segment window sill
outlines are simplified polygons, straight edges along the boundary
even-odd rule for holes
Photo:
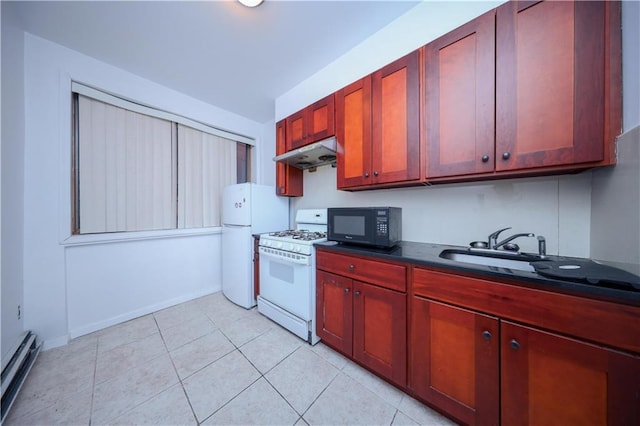
[[[158,239],[179,238],[184,237],[219,234],[223,231],[221,227],[210,227],[208,228],[179,229],[148,231],[126,232],[103,233],[99,234],[73,235],[60,242],[64,246],[76,246],[113,243],[132,241],[136,241]]]

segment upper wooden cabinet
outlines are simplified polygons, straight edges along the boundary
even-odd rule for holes
[[[430,43],[425,48],[425,71],[424,75],[426,138],[428,168],[427,178],[493,172],[495,161],[494,155],[495,91],[495,9]]]
[[[303,196],[303,170],[283,163],[279,162],[276,165],[276,194],[282,196]],[[285,141],[286,131],[285,119],[276,124],[276,155],[284,154],[287,150]]]
[[[297,112],[286,118],[286,151],[298,148],[334,135],[335,134],[334,117],[334,95],[332,94]]]
[[[496,171],[503,171],[604,162],[613,164],[609,149],[614,147],[614,139],[621,130],[620,105],[620,2],[588,1],[563,2],[545,1],[541,2],[509,2],[497,8],[496,63]]]
[[[425,46],[424,85],[424,113],[427,164],[426,179],[432,181],[463,180],[476,178],[548,173],[610,164],[614,163],[615,137],[621,132],[621,59],[620,2],[584,1],[565,1],[521,2],[511,1],[475,19]]]
[[[419,106],[419,52],[415,51],[366,77],[338,91],[336,95],[336,133],[338,142],[337,165],[338,172],[337,185],[339,189],[347,189],[399,182],[417,181],[420,177]]]

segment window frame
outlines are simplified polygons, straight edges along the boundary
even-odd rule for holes
[[[214,127],[204,123],[176,114],[149,106],[87,86],[71,80],[71,201],[71,207],[70,228],[72,241],[68,241],[71,245],[80,244],[87,244],[100,241],[116,241],[136,239],[142,239],[165,238],[170,236],[214,234],[219,233],[222,225],[191,228],[183,228],[179,226],[179,218],[177,206],[177,197],[179,197],[179,187],[176,179],[172,176],[172,190],[175,191],[174,198],[175,204],[174,209],[175,219],[172,228],[141,230],[125,230],[84,233],[81,232],[80,213],[80,141],[79,99],[80,95],[131,111],[171,122],[172,140],[172,149],[177,155],[178,134],[178,125],[181,124],[199,131],[230,140],[236,143],[236,183],[252,182],[253,158],[255,151],[255,140],[247,136]],[[172,175],[176,175],[178,161],[177,156],[172,159]],[[243,164],[239,164],[240,154],[245,160]]]

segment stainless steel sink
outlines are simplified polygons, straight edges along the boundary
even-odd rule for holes
[[[458,262],[467,263],[492,267],[523,271],[534,272],[534,267],[529,263],[535,259],[529,258],[519,258],[524,255],[513,254],[506,255],[499,252],[493,253],[486,251],[480,252],[476,252],[461,250],[448,249],[441,252],[439,257]]]

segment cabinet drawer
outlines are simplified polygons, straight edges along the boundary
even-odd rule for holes
[[[317,252],[317,268],[354,279],[374,284],[394,290],[406,292],[406,267],[399,265],[381,262],[376,260],[371,260],[335,253],[330,253],[319,250]]]
[[[635,353],[640,353],[640,307],[626,305],[580,297],[494,281],[460,276],[413,267],[412,289],[414,294],[530,325]]]

